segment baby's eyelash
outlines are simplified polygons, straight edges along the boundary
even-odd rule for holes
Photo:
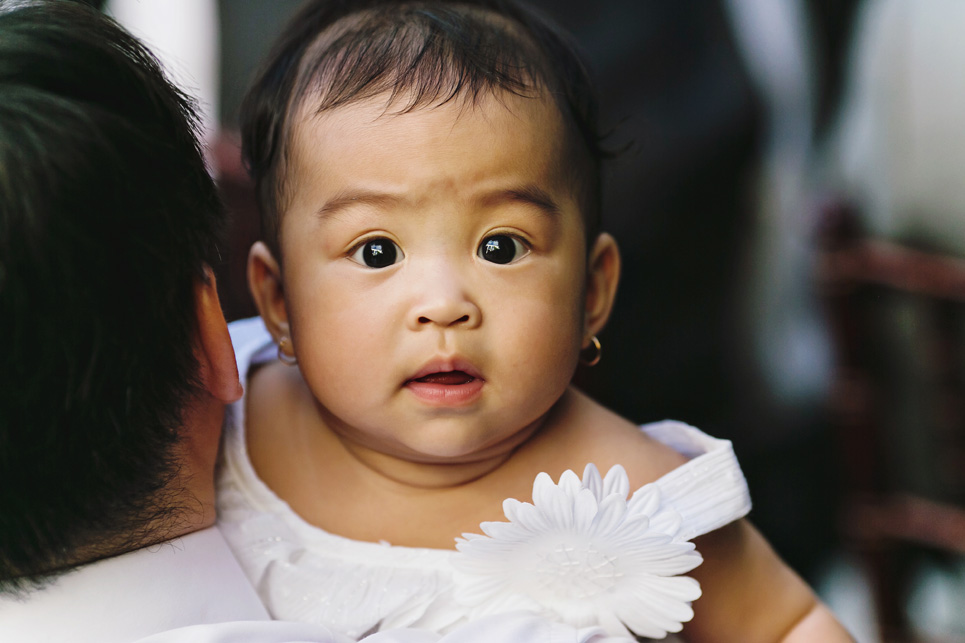
[[[358,264],[369,268],[376,269],[386,268],[396,263],[405,256],[402,250],[396,242],[384,236],[373,236],[362,240],[350,249],[347,254],[348,258]]]
[[[477,249],[477,255],[482,259],[491,263],[503,265],[513,263],[527,256],[532,250],[532,245],[525,239],[513,233],[497,231],[486,236],[479,245]]]

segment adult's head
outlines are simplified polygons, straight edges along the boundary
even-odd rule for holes
[[[471,104],[502,92],[533,97],[550,96],[564,119],[566,140],[562,162],[580,192],[587,240],[595,239],[600,227],[600,158],[596,97],[590,78],[569,38],[543,17],[512,0],[319,0],[307,3],[287,26],[242,104],[243,154],[256,184],[265,241],[278,260],[282,260],[278,239],[282,216],[291,194],[286,172],[291,161],[292,139],[301,113],[322,112],[358,103],[384,93],[394,97],[387,110],[400,112],[442,105],[455,100]]]
[[[197,119],[191,102],[165,79],[156,60],[142,45],[107,18],[76,2],[0,2],[0,342],[0,589],[14,589],[73,566],[188,532],[214,520],[209,490],[224,401],[239,393],[232,355],[209,266],[218,259],[218,239],[224,216],[195,135]]]

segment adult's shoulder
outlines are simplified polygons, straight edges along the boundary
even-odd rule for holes
[[[189,626],[158,633],[143,639],[139,639],[134,643],[184,643],[188,640],[192,643],[349,643],[353,640],[319,626],[311,624],[279,621],[237,621]]]

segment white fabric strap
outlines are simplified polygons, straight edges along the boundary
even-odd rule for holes
[[[708,533],[747,515],[752,506],[748,488],[730,441],[714,438],[689,425],[674,421],[665,421],[642,426],[642,430],[651,437],[672,448],[692,461],[670,472],[655,482],[683,520],[678,536],[686,540]]]

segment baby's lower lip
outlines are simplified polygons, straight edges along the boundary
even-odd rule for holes
[[[468,404],[476,400],[481,393],[484,383],[482,379],[476,378],[460,371],[435,373],[408,381],[404,386],[422,402],[435,406],[456,406]]]

